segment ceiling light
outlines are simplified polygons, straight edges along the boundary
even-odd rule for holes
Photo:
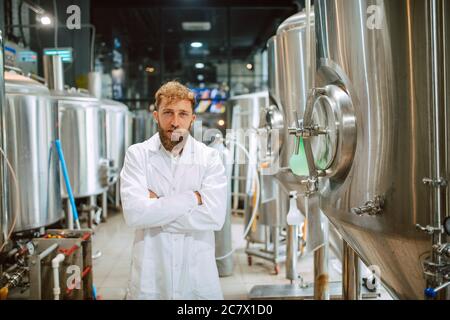
[[[211,23],[209,22],[182,22],[182,29],[186,31],[207,31],[211,30]]]
[[[246,66],[246,67],[248,70],[252,70],[253,69],[253,65],[250,63],[249,62]]]
[[[204,63],[196,63],[195,66],[195,68],[199,69],[203,69],[205,67]]]
[[[50,25],[52,22],[49,16],[45,15],[43,16],[41,16],[40,19],[41,24],[46,25]]]
[[[149,73],[153,73],[155,70],[155,68],[153,67],[146,67],[145,71]]]
[[[200,42],[192,42],[191,45],[191,47],[195,48],[199,48],[203,46],[204,45]]]
[[[220,126],[224,126],[225,122],[225,121],[221,119],[221,120],[218,121],[218,125]]]

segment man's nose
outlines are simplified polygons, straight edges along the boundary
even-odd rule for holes
[[[175,114],[173,117],[172,121],[171,123],[172,127],[177,128],[179,127],[179,119],[178,115]]]

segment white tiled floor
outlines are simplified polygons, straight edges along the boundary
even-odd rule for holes
[[[133,230],[126,226],[121,213],[110,210],[107,221],[96,228],[93,242],[94,252],[98,250],[102,251],[102,256],[94,261],[94,282],[102,299],[123,299],[125,295],[129,273],[131,248],[134,234]],[[278,275],[274,275],[274,267],[272,263],[253,256],[253,265],[248,267],[247,258],[244,247],[246,242],[240,239],[243,232],[243,219],[234,216],[232,228],[233,242],[238,248],[233,255],[234,265],[234,276],[220,278],[225,299],[248,299],[248,294],[254,285],[261,284],[289,284],[285,277],[285,269],[283,264],[280,265],[280,271]],[[313,256],[307,256],[300,259],[298,265],[298,270],[306,282],[311,282],[313,278]],[[340,275],[330,264],[330,281],[340,280]]]

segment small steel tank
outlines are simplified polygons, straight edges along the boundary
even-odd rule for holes
[[[101,194],[106,190],[111,180],[110,169],[111,163],[107,157],[106,134],[106,114],[105,110],[101,108],[101,104],[99,100],[87,94],[82,93],[73,89],[66,91],[53,91],[52,95],[59,105],[59,122],[60,138],[67,166],[74,197],[78,198]],[[63,197],[67,197],[65,185],[61,188]]]
[[[101,108],[105,110],[106,122],[106,139],[107,145],[106,149],[107,153],[107,158],[113,161],[112,165],[114,169],[113,178],[113,182],[115,182],[123,165],[127,144],[128,115],[129,111],[127,106],[119,102],[102,98],[101,103]]]
[[[157,132],[157,128],[156,124],[153,119],[151,112],[142,109],[140,110],[136,110],[132,111],[133,115],[133,143],[139,143],[145,141],[151,137],[151,136]]]
[[[20,213],[17,219],[14,231],[21,231],[38,228],[52,224],[63,218],[61,203],[58,156],[53,142],[58,138],[58,113],[57,104],[51,99],[49,90],[46,86],[25,76],[12,72],[5,72],[6,103],[5,112],[6,153],[18,179],[20,194]],[[10,223],[18,204],[15,195],[15,185],[8,169],[6,194],[7,200],[7,217]]]
[[[59,133],[74,197],[79,198],[97,195],[106,191],[112,179],[112,161],[107,158],[106,133],[106,112],[101,107],[101,101],[84,91],[75,89],[66,89],[64,85],[64,74],[61,56],[44,56],[44,75],[51,92],[52,97],[58,105],[59,115]],[[64,198],[68,197],[64,182],[61,176],[61,193]]]

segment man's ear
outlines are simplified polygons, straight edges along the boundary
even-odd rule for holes
[[[153,111],[153,116],[156,123],[158,124],[159,120],[159,118],[158,120],[159,116],[158,111],[154,110],[156,111]]]
[[[191,130],[196,119],[196,115],[194,114],[192,118],[192,119],[189,130]]]

